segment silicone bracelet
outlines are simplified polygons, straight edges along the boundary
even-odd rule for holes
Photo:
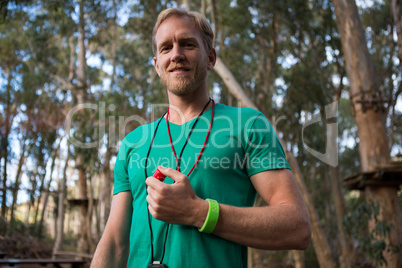
[[[209,208],[207,216],[205,221],[203,225],[199,230],[199,232],[205,233],[208,234],[212,233],[217,223],[219,216],[219,205],[217,201],[210,199],[206,199],[209,203]]]

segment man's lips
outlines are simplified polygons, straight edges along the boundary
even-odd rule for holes
[[[183,67],[176,67],[171,69],[170,68],[169,72],[186,72],[190,70],[189,68]]]

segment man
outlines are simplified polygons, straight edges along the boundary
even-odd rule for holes
[[[267,120],[261,113],[249,108],[234,108],[215,103],[208,97],[207,84],[207,72],[214,67],[216,56],[212,43],[213,34],[210,26],[202,14],[170,8],[160,13],[153,32],[154,66],[168,92],[169,106],[167,114],[151,124],[141,126],[132,132],[123,140],[115,165],[115,187],[110,216],[94,256],[92,267],[204,267],[247,267],[247,246],[263,249],[306,249],[310,241],[311,229],[307,211],[277,137]],[[257,192],[269,206],[263,207],[252,207]],[[157,168],[167,178],[162,181],[152,175]]]

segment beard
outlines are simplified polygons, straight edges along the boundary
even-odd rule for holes
[[[192,69],[193,74],[181,74],[177,75],[173,74],[169,77],[170,72],[162,72],[160,77],[162,82],[168,91],[176,95],[181,96],[191,94],[198,90],[206,79],[207,74],[208,70],[203,66],[198,66],[202,68]]]

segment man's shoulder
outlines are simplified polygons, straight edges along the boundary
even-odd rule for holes
[[[236,118],[240,117],[246,119],[254,118],[261,117],[259,116],[265,117],[265,115],[259,111],[255,109],[246,107],[235,107],[224,105],[226,104],[217,103],[216,106],[217,114],[220,115],[224,115],[228,116],[232,118]]]
[[[127,134],[123,140],[122,143],[123,144],[129,145],[129,147],[132,147],[132,145],[137,145],[146,142],[146,141],[151,135],[155,126],[160,119],[160,118],[155,121],[150,123],[144,124],[139,126]]]

